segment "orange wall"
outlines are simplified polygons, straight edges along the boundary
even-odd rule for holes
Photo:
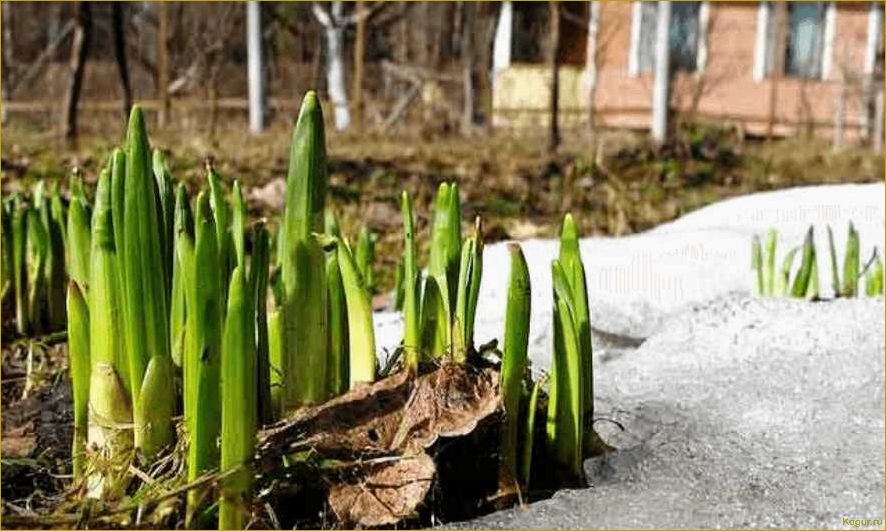
[[[867,35],[868,6],[866,2],[838,2],[831,77],[825,81],[781,79],[774,90],[770,79],[758,82],[753,79],[754,54],[758,6],[756,2],[725,3],[711,2],[708,41],[708,63],[703,75],[679,74],[674,84],[674,97],[678,108],[688,110],[693,93],[701,92],[697,111],[703,116],[729,120],[751,133],[761,134],[766,132],[771,98],[775,97],[777,114],[776,134],[791,134],[805,130],[807,124],[813,121],[817,134],[830,134],[843,74],[847,77],[845,109],[846,138],[853,138],[860,123],[861,92],[858,80],[861,75]],[[595,102],[600,122],[605,126],[647,128],[649,123],[653,79],[650,73],[630,78],[628,71],[632,9],[632,2],[605,2],[601,4],[598,41],[599,55],[598,85]],[[577,107],[563,109],[564,113],[577,112],[584,114],[588,99],[586,93],[561,96],[561,101],[576,102]],[[498,106],[494,111],[502,116],[509,114],[506,107]],[[542,107],[548,99],[539,97]],[[507,102],[509,98],[501,97],[498,101]]]

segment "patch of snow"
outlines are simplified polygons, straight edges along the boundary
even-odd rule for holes
[[[754,233],[764,237],[767,230],[773,227],[779,230],[778,266],[789,249],[800,244],[809,225],[814,225],[822,297],[831,296],[831,273],[827,239],[827,225],[834,230],[839,268],[842,262],[848,224],[852,220],[860,234],[862,262],[866,261],[875,246],[884,251],[884,183],[804,187],[746,195],[713,204],[646,232],[619,238],[585,238],[580,243],[587,276],[592,325],[608,332],[637,337],[648,337],[658,330],[670,314],[685,306],[709,300],[730,292],[749,293],[755,280],[751,268],[751,239]],[[548,366],[552,302],[551,263],[560,248],[556,240],[530,239],[520,242],[528,264],[532,287],[532,312],[530,328],[530,357],[541,367]],[[484,271],[475,326],[475,341],[480,344],[503,335],[506,294],[510,263],[506,243],[487,245],[484,254]],[[376,338],[379,349],[392,351],[402,339],[402,319],[396,312],[376,313]],[[582,212],[575,212],[576,220],[581,224]]]

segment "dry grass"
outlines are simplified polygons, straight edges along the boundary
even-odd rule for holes
[[[391,287],[393,267],[401,254],[398,193],[405,188],[415,197],[419,242],[428,227],[431,199],[440,181],[457,181],[460,185],[467,224],[475,214],[484,216],[488,241],[554,235],[564,211],[574,211],[584,234],[624,234],[644,230],[725,197],[804,184],[883,181],[883,158],[857,146],[834,150],[822,139],[794,138],[767,143],[742,140],[716,127],[698,126],[680,133],[676,142],[662,149],[652,149],[642,135],[625,132],[604,132],[595,153],[584,134],[566,135],[566,142],[554,157],[546,153],[544,137],[502,131],[480,132],[472,138],[436,135],[421,129],[399,130],[386,134],[327,133],[330,162],[330,201],[347,235],[354,237],[365,222],[380,236],[377,245],[378,282],[383,289]],[[194,188],[203,182],[203,161],[211,156],[224,179],[238,178],[249,190],[286,176],[290,138],[289,126],[279,118],[267,132],[256,137],[246,133],[242,118],[220,118],[215,132],[187,130],[150,131],[153,144],[170,152],[175,176]],[[123,136],[123,122],[88,123],[77,148],[67,147],[38,123],[14,119],[4,126],[2,192],[7,193],[37,178],[61,179],[74,164],[81,166],[92,179],[112,148]],[[279,216],[270,203],[251,197],[250,208],[252,215],[269,217],[273,223]]]

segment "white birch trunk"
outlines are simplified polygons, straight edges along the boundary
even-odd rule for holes
[[[261,10],[260,3],[251,0],[247,5],[247,64],[248,86],[249,124],[251,134],[261,133],[265,127],[265,119],[266,99],[263,57],[262,49]]]
[[[511,55],[513,24],[513,6],[511,1],[504,1],[502,4],[494,38],[493,53],[492,79],[493,84],[499,73],[510,67],[511,59]]]
[[[342,131],[349,127],[351,120],[346,89],[344,50],[344,31],[346,24],[343,14],[345,4],[341,1],[331,2],[331,12],[326,11],[319,3],[315,2],[313,6],[314,15],[323,27],[326,43],[327,73],[327,91],[333,107],[334,125],[337,130]]]

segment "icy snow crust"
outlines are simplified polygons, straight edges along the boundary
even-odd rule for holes
[[[866,261],[874,246],[884,249],[884,185],[880,184],[819,186],[748,195],[711,205],[647,232],[623,238],[587,238],[580,243],[587,274],[594,337],[596,416],[620,422],[624,431],[603,420],[597,429],[619,452],[584,463],[593,488],[558,492],[553,498],[456,525],[466,528],[849,528],[855,519],[884,519],[884,304],[882,298],[813,302],[776,298],[762,299],[751,295],[750,243],[753,233],[763,236],[771,226],[779,229],[778,263],[792,246],[800,245],[808,225],[814,224],[822,295],[831,297],[831,279],[826,227],[833,227],[841,267],[848,223],[852,220],[860,233],[862,259]],[[530,269],[533,292],[530,355],[536,372],[548,368],[551,348],[551,261],[559,251],[556,240],[521,241]],[[503,243],[486,247],[475,339],[479,344],[502,335],[510,257]],[[378,347],[392,351],[402,338],[402,321],[396,313],[376,313]]]

